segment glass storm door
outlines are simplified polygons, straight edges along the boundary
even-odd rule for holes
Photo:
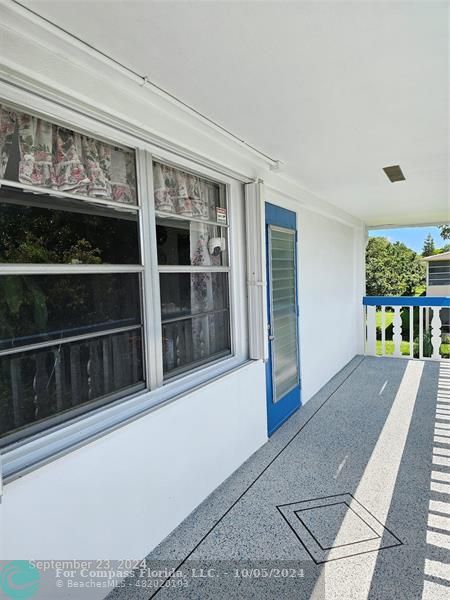
[[[266,376],[267,384],[268,427],[269,436],[301,405],[300,396],[297,283],[296,266],[297,237],[295,213],[267,203],[265,207],[266,221],[267,272],[268,322],[269,357]]]

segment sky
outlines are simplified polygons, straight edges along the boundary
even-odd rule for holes
[[[424,240],[430,232],[435,242],[435,247],[438,248],[450,243],[450,240],[442,240],[438,227],[432,226],[427,227],[405,227],[394,229],[375,229],[369,231],[369,236],[372,237],[378,236],[387,238],[392,242],[400,241],[410,248],[418,253],[422,252]]]

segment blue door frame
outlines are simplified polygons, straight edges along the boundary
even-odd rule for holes
[[[301,405],[301,392],[299,355],[298,321],[296,330],[297,340],[297,354],[298,384],[275,403],[274,400],[273,358],[275,349],[273,336],[269,334],[269,359],[266,365],[266,382],[267,400],[268,432],[269,436],[285,422]],[[267,290],[268,322],[268,333],[271,333],[273,325],[272,321],[271,266],[269,240],[270,242],[270,225],[290,230],[295,232],[295,251],[294,274],[296,302],[295,311],[298,319],[297,253],[297,240],[296,217],[295,213],[266,202],[265,207],[266,239]]]

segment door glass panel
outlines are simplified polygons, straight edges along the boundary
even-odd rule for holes
[[[277,402],[298,384],[297,312],[296,306],[295,265],[295,231],[273,227],[269,227],[270,243],[271,309],[272,334],[274,338],[272,344],[273,381],[274,389],[274,402]]]

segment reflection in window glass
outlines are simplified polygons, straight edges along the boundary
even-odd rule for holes
[[[163,321],[174,318],[214,311],[228,310],[228,278],[227,273],[219,272],[208,273],[197,272],[193,273],[160,273],[161,310]]]
[[[199,266],[203,265],[220,266],[227,266],[227,256],[226,229],[221,227],[195,221],[165,218],[157,218],[156,225],[158,260],[158,265],[188,265]]]
[[[132,273],[117,274],[65,275],[23,275],[0,276],[0,349],[10,348],[37,343],[48,340],[141,324],[140,307],[139,275]]]
[[[163,323],[162,331],[163,339],[163,368],[166,375],[176,375],[192,368],[230,354],[229,319],[229,312],[225,310],[207,314],[203,316]]]
[[[26,426],[42,423],[49,418],[81,406],[85,403],[110,399],[112,395],[143,384],[142,345],[141,328],[122,333],[102,336],[65,344],[61,344],[30,352],[14,354],[0,357],[0,447],[2,443],[2,436],[21,433]],[[9,435],[3,442],[11,439]]]
[[[156,227],[161,303],[163,348],[163,370],[165,376],[174,376],[231,353],[228,266],[227,229],[228,223],[225,185],[185,172],[164,164],[154,163],[153,170],[155,207],[157,211]],[[177,271],[176,266],[191,268],[189,272]],[[164,272],[166,264],[171,269]]]
[[[30,434],[38,429],[74,415],[126,394],[130,391],[144,386],[141,291],[142,285],[139,215],[137,201],[135,150],[120,147],[0,103],[0,301],[0,436],[4,443]]]
[[[224,272],[196,272],[192,273],[160,273],[161,306],[163,329],[163,367],[166,375],[173,375],[230,353],[231,349],[229,314],[228,275]]]
[[[104,263],[117,264],[137,264],[139,260],[138,227],[138,215],[130,213],[120,213],[106,209],[93,209],[88,213],[80,211],[80,202],[68,203],[66,199],[47,198],[10,190],[0,189],[0,263],[33,263],[100,264]]]

